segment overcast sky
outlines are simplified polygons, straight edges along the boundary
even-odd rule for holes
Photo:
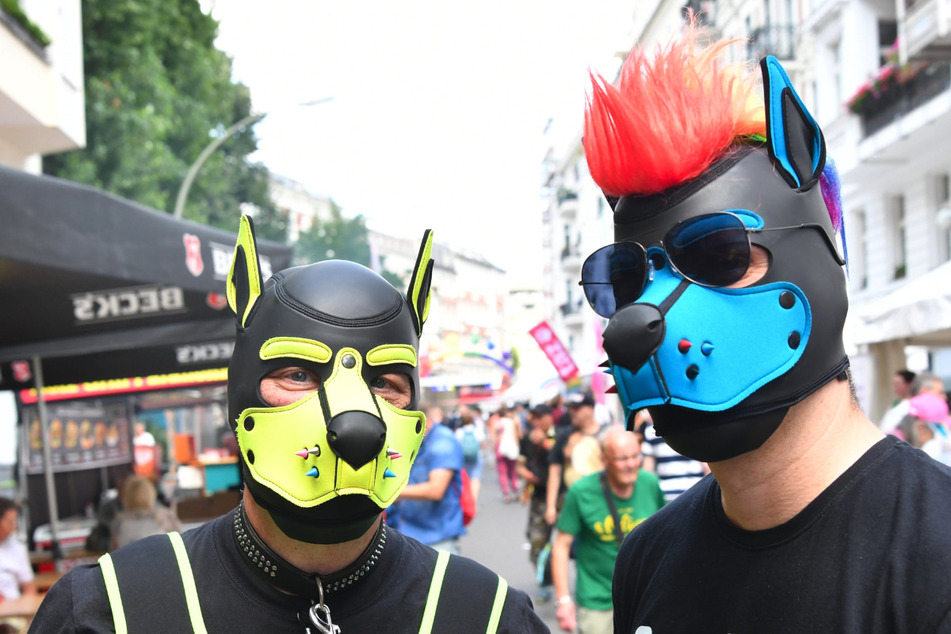
[[[253,158],[264,162],[270,170],[300,182],[314,193],[332,197],[349,215],[364,214],[371,227],[412,238],[433,227],[438,241],[474,249],[518,277],[537,277],[540,267],[541,164],[552,134],[559,138],[579,134],[589,67],[613,74],[612,47],[630,20],[631,3],[614,0],[492,0],[464,3],[430,0],[410,2],[333,2],[322,0],[215,0],[213,14],[220,22],[218,46],[233,56],[235,78],[251,87],[254,109],[271,113],[257,128],[260,150]],[[331,96],[334,101],[306,108],[292,105]],[[556,122],[546,138],[545,129],[550,117]]]

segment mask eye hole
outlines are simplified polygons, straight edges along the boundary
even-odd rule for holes
[[[369,384],[372,392],[382,398],[395,407],[402,409],[408,408],[412,395],[412,384],[410,378],[407,374],[399,372],[391,372],[379,375],[372,379]]]
[[[654,271],[659,271],[663,269],[666,265],[666,260],[662,253],[655,252],[648,255],[652,267]]]
[[[263,378],[260,385],[261,399],[270,406],[278,407],[291,404],[304,398],[319,389],[321,382],[321,377],[311,370],[298,366],[290,366],[273,371]]]

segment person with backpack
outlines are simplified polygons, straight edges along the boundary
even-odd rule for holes
[[[477,501],[481,486],[482,472],[484,463],[483,448],[485,444],[486,436],[484,429],[480,426],[473,412],[467,406],[461,405],[459,413],[460,426],[454,431],[462,447],[463,455],[463,468],[468,476],[472,497]]]
[[[397,509],[399,520],[399,530],[405,534],[436,549],[446,550],[455,554],[459,553],[459,537],[466,534],[461,503],[463,460],[462,445],[451,430],[444,425],[427,418],[424,438],[410,472],[409,482],[400,494]]]

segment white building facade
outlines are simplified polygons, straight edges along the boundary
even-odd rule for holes
[[[0,164],[35,173],[41,173],[41,155],[54,153],[85,147],[84,85],[81,10],[81,0],[20,0],[19,5],[28,22],[40,30],[31,33],[28,25],[0,9]],[[43,33],[48,39],[48,45],[36,36]]]
[[[460,402],[498,401],[497,395],[510,381],[506,367],[511,367],[510,358],[505,354],[511,350],[506,331],[505,305],[507,294],[505,271],[493,264],[480,254],[470,250],[451,247],[439,242],[437,234],[433,249],[434,272],[432,277],[430,311],[421,342],[421,369],[424,400],[453,405]],[[371,229],[369,235],[373,258],[386,270],[402,277],[404,286],[408,284],[418,253],[422,235],[411,238],[393,236]]]
[[[281,176],[271,173],[269,187],[269,195],[276,208],[287,213],[288,218],[287,239],[289,243],[296,243],[300,235],[312,228],[317,221],[325,221],[330,219],[332,211],[333,203],[329,197],[312,194],[300,183],[286,177]]]
[[[945,142],[951,130],[951,0],[695,0],[685,3],[656,1],[652,10],[638,7],[642,21],[631,29],[641,46],[668,39],[686,9],[694,10],[715,36],[749,39],[747,47],[737,46],[735,56],[756,60],[770,53],[780,59],[805,103],[825,132],[828,155],[834,160],[841,177],[849,267],[850,310],[846,336],[860,399],[869,416],[877,420],[891,402],[890,377],[897,369],[932,370],[951,383],[951,193],[951,154]],[[552,150],[544,161],[548,169],[543,186],[551,201],[543,216],[547,222],[549,316],[585,373],[602,360],[599,330],[602,321],[580,301],[580,262],[595,249],[612,241],[611,213],[587,173],[579,136],[565,148]]]

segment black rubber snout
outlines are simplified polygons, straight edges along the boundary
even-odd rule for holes
[[[644,365],[657,350],[664,339],[666,332],[666,323],[660,310],[655,305],[634,303],[624,307],[613,315],[603,333],[604,349],[613,363],[634,372]]]
[[[358,469],[378,456],[382,450],[385,443],[386,429],[382,421],[378,418],[366,412],[360,411],[348,411],[335,415],[329,424],[327,435],[329,445],[334,452],[354,469]]]

